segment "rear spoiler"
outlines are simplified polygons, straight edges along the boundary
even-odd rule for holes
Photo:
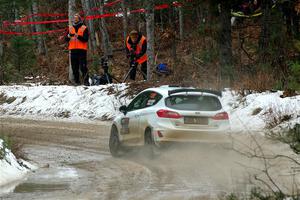
[[[169,96],[176,93],[189,92],[195,92],[208,93],[216,95],[220,97],[222,97],[222,93],[221,91],[217,91],[205,89],[174,89],[176,90],[172,90],[168,91],[168,94]]]

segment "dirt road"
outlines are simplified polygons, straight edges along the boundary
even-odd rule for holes
[[[227,192],[247,192],[252,185],[249,184],[249,174],[257,172],[254,168],[261,165],[252,159],[247,159],[243,156],[219,144],[183,145],[177,145],[163,152],[160,156],[153,160],[146,159],[140,150],[136,150],[119,159],[111,157],[108,148],[108,143],[110,124],[101,122],[90,124],[10,119],[0,119],[0,129],[2,133],[11,134],[25,143],[25,151],[29,159],[39,167],[35,172],[29,174],[26,180],[15,188],[14,192],[4,195],[2,199],[26,200],[39,199],[119,199],[213,199]],[[283,145],[280,151],[287,148]],[[280,169],[287,169],[285,166]]]

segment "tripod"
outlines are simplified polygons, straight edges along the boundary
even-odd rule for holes
[[[103,56],[101,59],[101,65],[103,69],[104,73],[103,76],[105,80],[107,83],[108,84],[109,84],[113,83],[113,79],[114,80],[119,83],[121,83],[121,81],[120,81],[112,75],[109,72],[109,68],[108,63],[109,57],[107,56]]]
[[[125,77],[123,81],[124,83],[128,78],[130,74],[131,74],[133,70],[135,70],[142,74],[143,77],[146,77],[147,76],[144,72],[139,69],[138,69],[137,65],[138,67],[138,62],[137,64],[135,56],[136,55],[132,54],[130,56],[130,68]]]

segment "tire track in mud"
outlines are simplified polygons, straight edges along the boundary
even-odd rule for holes
[[[216,190],[215,186],[210,181],[208,176],[204,174],[200,174],[200,177],[196,177],[196,182],[190,183],[191,179],[198,175],[192,170],[192,167],[186,165],[182,168],[180,163],[178,167],[175,160],[166,158],[164,155],[163,158],[158,158],[154,160],[140,159],[134,159],[134,162],[139,163],[144,166],[148,168],[151,173],[150,182],[145,191],[140,197],[139,199],[196,199],[200,198],[200,199],[213,196],[214,198],[216,195],[215,190]],[[213,194],[209,193],[213,191]]]
[[[26,121],[15,119],[2,120],[0,122],[1,132],[12,135],[25,144],[29,158],[42,167],[46,165],[54,169],[59,166],[69,166],[85,172],[86,177],[81,178],[81,183],[69,186],[73,190],[64,192],[60,191],[58,199],[62,198],[67,199],[66,196],[74,200],[74,194],[80,199],[128,199],[128,196],[137,197],[142,195],[137,193],[144,193],[144,189],[149,187],[151,177],[153,177],[152,173],[148,168],[144,166],[129,160],[111,158],[108,150],[109,124],[104,125],[90,125],[71,123],[64,123],[32,121]],[[27,193],[21,198],[19,194],[10,194],[7,199],[32,199],[37,193]],[[98,154],[104,156],[105,160],[99,160],[95,159]],[[86,154],[90,154],[88,159],[82,159]],[[76,156],[78,156],[78,160],[74,161]]]
[[[12,135],[26,144],[41,144],[66,145],[79,147],[98,150],[107,151],[108,149],[107,145],[108,141],[109,123],[104,125],[101,122],[99,125],[93,124],[69,123],[62,122],[40,121],[36,121],[13,119],[0,119],[0,132]]]
[[[41,168],[34,173],[30,174],[25,184],[39,183],[41,177],[50,176],[42,183],[64,184],[68,187],[59,190],[49,191],[24,191],[20,193],[15,192],[7,195],[3,199],[23,200],[40,199],[101,199],[133,199],[137,200],[154,199],[206,199],[217,198],[220,193],[227,191],[231,192],[239,184],[246,181],[244,175],[244,169],[237,165],[238,162],[244,162],[244,158],[217,145],[212,144],[190,145],[178,145],[163,151],[161,155],[153,159],[147,159],[142,149],[135,149],[120,158],[112,158],[109,153],[108,144],[110,123],[98,123],[90,124],[12,119],[0,119],[0,132],[14,136],[25,144],[25,150],[29,158]],[[65,173],[65,169],[75,170],[77,176],[70,179],[57,179],[57,174]]]
[[[195,183],[194,187],[189,184],[189,180],[194,174],[190,172],[190,165],[176,166],[181,162],[177,159],[171,159],[173,152],[153,160],[150,160],[144,157],[143,151],[133,152],[120,159],[111,158],[108,151],[109,124],[104,124],[96,125],[75,123],[32,121],[13,119],[8,119],[0,122],[3,131],[15,136],[26,144],[35,162],[40,163],[44,165],[50,162],[50,167],[65,166],[70,166],[82,171],[86,172],[85,177],[81,177],[81,182],[71,185],[72,191],[61,192],[62,194],[72,196],[74,191],[78,198],[97,199],[134,199],[183,198],[187,199],[197,196],[204,190],[200,188],[212,187],[207,183],[208,177],[200,175],[199,183]],[[104,160],[96,160],[97,155],[105,156]],[[53,154],[47,154],[47,151],[53,152]],[[186,156],[182,152],[180,156]],[[38,156],[42,153],[42,158]]]
[[[197,161],[183,160],[179,159],[189,156],[199,156],[194,150],[185,152],[182,148],[174,152],[173,150],[153,160],[146,159],[142,150],[136,150],[120,159],[111,158],[108,149],[109,128],[110,124],[88,124],[40,121],[31,121],[14,119],[0,120],[2,130],[15,136],[26,144],[28,149],[29,154],[36,163],[46,165],[50,161],[50,167],[65,166],[70,166],[82,171],[86,172],[80,183],[76,183],[71,186],[78,197],[92,199],[135,199],[180,198],[189,199],[208,192],[204,190],[215,190],[214,186],[210,182],[210,177],[197,171],[193,165],[197,165]],[[105,159],[97,159],[97,156],[104,156]],[[195,180],[192,184],[189,180],[194,178]],[[207,149],[203,148],[199,151],[207,151]],[[67,196],[72,194],[66,191]],[[48,155],[47,151],[52,152]],[[208,167],[205,164],[203,168]]]

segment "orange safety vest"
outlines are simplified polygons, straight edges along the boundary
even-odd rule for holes
[[[83,42],[79,40],[74,36],[72,36],[69,42],[69,50],[76,49],[80,49],[87,50],[88,48],[88,42]],[[77,34],[79,35],[77,36],[82,36],[83,38],[84,31],[85,31],[87,27],[84,25],[82,25],[78,30]],[[72,26],[70,27],[69,28],[69,34],[72,35],[76,34],[76,31],[74,27]]]
[[[142,36],[138,44],[137,45],[135,53],[136,55],[140,54],[140,53],[142,50],[142,46],[144,42],[145,40],[146,42],[146,37],[144,36]],[[147,54],[145,53],[142,57],[137,60],[138,63],[141,64],[147,61]],[[130,37],[128,36],[126,41],[126,45],[130,52],[131,51],[133,50],[131,46],[131,44],[129,44],[129,39]]]

